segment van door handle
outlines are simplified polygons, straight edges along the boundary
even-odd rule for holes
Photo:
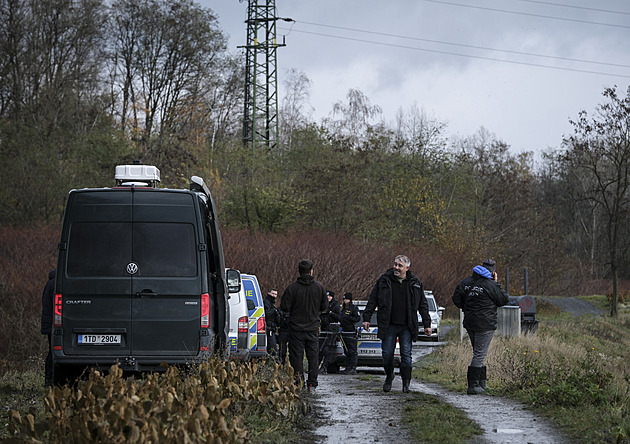
[[[143,290],[140,292],[136,293],[136,296],[138,296],[142,298],[147,297],[157,297],[158,295],[158,294],[150,290]]]

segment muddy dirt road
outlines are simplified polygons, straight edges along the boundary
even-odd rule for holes
[[[359,376],[349,376],[338,374],[319,375],[319,389],[313,394],[309,395],[318,423],[312,443],[369,443],[373,442],[392,443],[409,443],[411,439],[405,426],[401,424],[401,413],[405,395],[401,393],[401,381],[399,375],[395,379],[391,393],[384,393],[381,388],[384,380],[384,371],[377,369],[359,368]],[[534,415],[517,402],[489,395],[473,396],[452,392],[435,385],[412,380],[411,390],[433,395],[463,411],[483,428],[484,434],[474,439],[472,443],[514,443],[518,444],[537,443],[569,443],[568,439],[545,420]],[[430,346],[416,345],[414,349],[414,360],[432,351]]]

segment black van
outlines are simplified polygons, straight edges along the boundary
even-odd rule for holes
[[[215,206],[210,192],[201,178],[193,175],[189,189],[158,189],[159,170],[153,166],[139,165],[116,166],[116,187],[110,188],[72,190],[68,197],[60,241],[52,331],[53,377],[55,385],[74,379],[88,366],[104,370],[117,363],[126,371],[135,372],[161,370],[168,364],[201,363],[213,354],[228,355],[229,311],[222,243]]]

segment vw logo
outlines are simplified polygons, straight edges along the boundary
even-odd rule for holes
[[[126,266],[126,270],[128,274],[132,275],[136,274],[138,270],[138,266],[136,263],[132,262]]]

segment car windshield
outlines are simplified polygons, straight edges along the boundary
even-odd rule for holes
[[[437,308],[436,303],[434,298],[428,298],[427,296],[428,307],[429,311],[437,311]]]

